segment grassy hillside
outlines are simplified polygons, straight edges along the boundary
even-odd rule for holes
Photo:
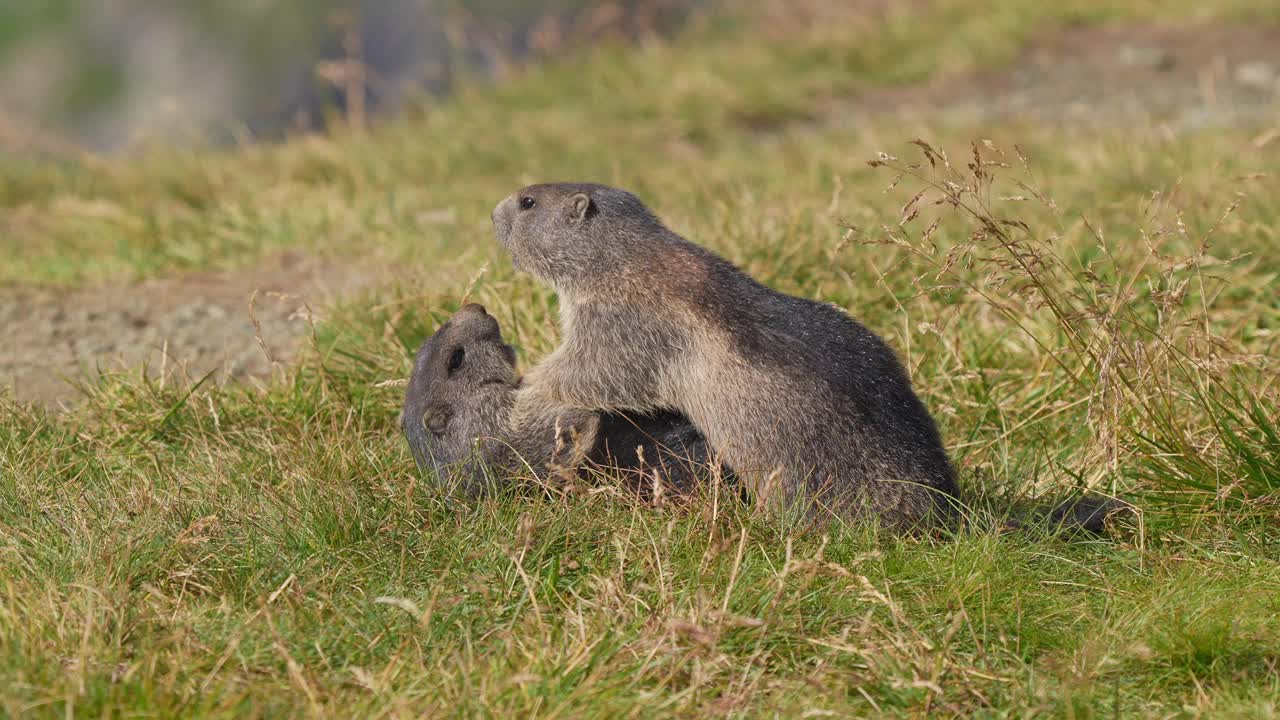
[[[73,411],[56,414],[7,402],[0,416],[0,709],[13,716],[821,716],[878,715],[1273,717],[1280,713],[1280,390],[1276,385],[1280,198],[1280,143],[1263,128],[1184,128],[1153,118],[1104,130],[1028,124],[974,126],[881,114],[853,123],[846,116],[870,90],[1009,64],[1024,45],[1081,22],[1280,22],[1264,3],[1140,3],[1122,12],[1087,3],[1001,3],[978,15],[965,3],[939,2],[881,17],[716,17],[665,44],[586,51],[361,133],[342,132],[232,150],[161,148],[131,160],[3,158],[0,283],[65,287],[244,266],[289,247],[359,266],[373,262],[403,267],[393,283],[324,310],[306,351],[260,385],[216,387],[108,374]],[[460,505],[416,474],[395,423],[411,350],[469,294],[498,316],[526,366],[555,345],[555,296],[512,268],[488,229],[489,208],[523,182],[577,177],[631,187],[680,232],[724,254],[773,287],[842,305],[896,346],[941,425],[975,513],[957,538],[901,539],[856,527],[797,532],[749,506],[717,495],[693,505],[644,506],[609,485]],[[1031,497],[1089,487],[1136,504],[1106,541],[999,532],[999,516]]]

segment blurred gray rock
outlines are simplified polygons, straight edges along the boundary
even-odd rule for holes
[[[1233,74],[1235,81],[1242,86],[1256,90],[1268,92],[1277,90],[1278,79],[1276,68],[1271,63],[1263,61],[1255,61],[1241,64],[1236,67]]]
[[[1148,68],[1162,70],[1171,69],[1176,62],[1175,56],[1164,48],[1129,45],[1123,45],[1117,51],[1116,56],[1119,63],[1124,66]]]

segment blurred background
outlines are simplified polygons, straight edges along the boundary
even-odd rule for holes
[[[923,137],[964,149],[975,137],[1026,148],[1056,183],[1061,213],[1111,218],[1139,243],[1133,207],[1145,214],[1159,191],[1206,213],[1222,182],[1245,176],[1260,187],[1235,253],[1270,246],[1275,181],[1263,177],[1280,152],[1280,3],[1275,0],[996,0],[402,0],[0,0],[0,321],[9,341],[0,350],[0,392],[49,402],[75,397],[65,378],[92,377],[101,363],[225,368],[232,377],[262,377],[307,334],[296,297],[320,307],[419,307],[455,301],[479,274],[477,291],[506,306],[543,307],[511,299],[531,291],[493,242],[486,221],[494,200],[537,178],[592,178],[634,189],[685,229],[769,281],[862,308],[885,300],[849,253],[849,268],[829,265],[847,247],[839,221],[878,228],[902,206],[864,161]],[[542,347],[555,333],[545,324],[526,323],[522,346]],[[431,327],[424,317],[402,336],[407,348]],[[936,239],[955,243],[964,233],[944,223]],[[809,257],[786,254],[817,242]]]
[[[605,38],[633,40],[673,32],[706,3],[701,0],[144,0],[5,0],[0,6],[0,111],[12,134],[43,135],[46,142],[67,141],[98,151],[117,151],[147,141],[198,134],[210,140],[279,137],[284,131],[320,127],[328,112],[359,116],[394,111],[406,102],[444,94],[459,75],[494,79],[515,63]]]
[[[941,69],[907,56],[896,62],[858,58],[856,47],[824,57],[828,70],[862,71],[875,85],[893,87],[939,76],[952,81],[962,71],[1016,58],[1009,72],[938,98],[938,90],[870,98],[894,109],[913,99],[970,122],[997,113],[1050,115],[1057,120],[1116,121],[1118,108],[1173,115],[1189,125],[1233,124],[1253,118],[1280,93],[1280,34],[1268,27],[1223,29],[1219,22],[1187,32],[1188,22],[1275,16],[1266,2],[1167,3],[1167,14],[1161,3],[1073,3],[1050,14],[1058,30],[1026,44],[1024,34],[1040,22],[1030,3],[1007,3],[977,11],[960,3],[891,0],[718,2],[697,0],[5,0],[0,13],[0,147],[82,148],[112,154],[150,141],[198,138],[216,143],[280,138],[286,132],[322,128],[336,114],[356,124],[446,94],[458,79],[500,79],[518,65],[604,42],[633,43],[673,36],[696,24],[750,22],[768,43],[789,30],[812,39],[814,29],[851,38],[885,18],[954,16],[956,26],[987,23],[983,45],[941,55]],[[1147,20],[1141,25],[1083,33],[1069,28],[1122,21],[1130,15]],[[842,79],[806,95],[819,102],[825,92],[847,91]],[[937,49],[901,47],[902,53],[930,57]],[[889,33],[912,34],[886,22]],[[1149,22],[1165,15],[1176,22]]]

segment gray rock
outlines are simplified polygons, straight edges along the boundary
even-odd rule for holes
[[[1161,70],[1170,70],[1176,63],[1176,57],[1166,49],[1131,45],[1123,45],[1116,51],[1116,58],[1119,64],[1129,67],[1140,67]]]
[[[1275,91],[1277,87],[1277,72],[1272,63],[1261,61],[1255,61],[1240,64],[1236,67],[1233,74],[1235,81],[1240,85],[1252,89],[1262,91]]]

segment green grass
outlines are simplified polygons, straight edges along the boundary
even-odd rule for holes
[[[56,414],[6,403],[0,421],[0,713],[16,716],[826,716],[1274,717],[1280,713],[1280,393],[1276,383],[1278,178],[1279,142],[1255,147],[1256,130],[1162,132],[1156,125],[1097,132],[1039,127],[905,127],[893,117],[853,130],[812,122],[761,129],[760,116],[797,119],[834,80],[803,80],[840,45],[820,31],[779,37],[727,22],[645,49],[603,48],[458,97],[363,135],[345,132],[229,151],[157,149],[141,158],[79,165],[4,159],[1,281],[69,285],[247,264],[282,248],[405,266],[395,281],[331,309],[302,355],[260,386],[190,387],[129,374],[104,376],[73,411]],[[898,347],[956,458],[975,522],[954,538],[902,539],[857,527],[795,533],[770,516],[721,496],[682,506],[648,507],[609,488],[458,504],[415,473],[395,418],[411,351],[470,292],[499,318],[527,365],[555,345],[554,295],[513,271],[488,230],[489,207],[526,180],[592,178],[636,189],[675,229],[724,254],[773,287],[841,304]],[[864,27],[844,84],[901,82],[942,70],[943,50],[923,41],[943,23],[955,26],[948,53],[996,28],[1012,47],[1038,27],[1090,15],[1085,4],[1052,12],[1010,2],[980,19],[945,3],[916,21]],[[1105,541],[998,532],[998,517],[1022,498],[1086,487],[1124,496],[1140,508]],[[954,169],[929,167],[916,136],[947,152]],[[911,72],[888,67],[892,48],[918,48]],[[999,41],[973,52],[972,63],[1000,62]],[[983,175],[964,169],[978,143]]]

